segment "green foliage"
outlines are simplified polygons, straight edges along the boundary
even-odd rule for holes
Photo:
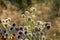
[[[38,3],[43,3],[45,1],[43,0],[37,0]]]
[[[22,5],[22,0],[15,0],[15,3],[17,3],[21,5]]]
[[[27,2],[27,4],[28,6],[32,4],[31,0],[26,0]]]
[[[7,7],[2,0],[0,0],[0,6],[5,7]]]
[[[58,11],[59,9],[60,4],[60,0],[54,0],[53,3],[53,9],[54,11]]]

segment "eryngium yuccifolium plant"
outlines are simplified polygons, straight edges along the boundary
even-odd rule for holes
[[[2,30],[1,33],[2,33],[4,37],[16,37],[17,39],[18,40],[22,39],[29,40],[38,40],[36,39],[40,40],[40,37],[42,40],[43,36],[46,40],[46,36],[43,34],[44,35],[40,34],[44,31],[41,31],[41,27],[40,27],[41,25],[44,30],[43,26],[44,24],[46,29],[50,29],[50,24],[49,23],[43,24],[44,22],[40,21],[36,22],[38,26],[36,26],[36,27],[31,25],[25,26],[18,26],[14,23],[10,26],[12,27],[8,27],[10,28],[6,30],[0,29]],[[32,27],[33,27],[33,28],[32,29]]]
[[[1,24],[0,28],[1,26],[0,30],[1,28],[0,33],[0,37],[2,40],[6,39],[9,40],[45,40],[50,36],[46,36],[52,34],[53,32],[53,30],[56,30],[54,29],[52,29],[52,32],[51,34],[49,28],[50,30],[51,28],[51,24],[48,22],[44,22],[46,21],[50,21],[51,19],[52,23],[57,23],[59,22],[55,21],[57,22],[53,22],[52,18],[53,19],[55,20],[53,21],[57,20],[55,19],[60,20],[58,19],[59,17],[59,10],[60,12],[59,3],[60,5],[59,0],[55,1],[57,0],[12,0],[14,1],[10,0],[1,0],[0,3],[0,5],[2,5],[1,2],[2,1],[6,4],[7,8],[3,7],[0,6],[0,11],[2,11],[2,13],[0,12],[1,13],[0,18],[0,26]],[[59,30],[59,27],[55,27],[53,28],[58,28]],[[4,38],[4,39],[1,38],[1,36]],[[55,18],[56,15],[58,17]],[[52,39],[50,40],[54,40],[56,39]],[[49,34],[48,32],[49,30]]]
[[[28,25],[22,26],[17,26],[17,24],[16,23],[12,23],[8,29],[6,28],[5,27],[3,31],[3,27],[1,32],[3,36],[8,38],[9,40],[10,38],[12,39],[16,38],[18,40],[25,40],[23,39],[28,40],[39,40],[45,38],[46,39],[45,33],[42,35],[41,33],[45,31],[43,31],[46,27],[46,29],[50,29],[50,25],[51,27],[50,23],[46,22],[45,24],[43,21],[37,21],[39,20],[35,21],[34,22],[34,18],[33,20],[30,16],[27,18]],[[5,23],[2,24],[7,24],[5,22],[7,21],[5,20],[1,21]],[[36,24],[35,26],[33,25]],[[42,30],[42,31],[41,32],[41,30]],[[11,38],[11,37],[12,37],[13,38]]]

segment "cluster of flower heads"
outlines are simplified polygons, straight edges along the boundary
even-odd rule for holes
[[[28,20],[25,21],[29,21],[26,23],[28,23],[28,26],[17,26],[16,22],[15,24],[14,22],[11,26],[10,24],[11,18],[2,19],[1,22],[4,27],[4,29],[1,29],[0,33],[1,33],[3,37],[9,40],[9,39],[14,40],[38,40],[43,39],[41,40],[46,40],[46,37],[44,31],[43,33],[43,29],[50,29],[50,25],[51,26],[49,22],[45,22],[37,20],[38,21],[34,21],[32,17],[27,15],[26,14],[30,14],[28,13],[35,11],[37,11],[36,8],[32,7],[30,10],[30,12],[29,11],[25,11],[25,14],[23,14],[22,15],[23,19],[24,17]],[[34,25],[30,25],[29,23],[33,24]],[[35,27],[34,23],[35,24],[37,25]],[[10,25],[9,27],[7,26]],[[8,27],[8,28],[7,29],[7,27]],[[41,37],[42,37],[42,38],[41,39]],[[2,38],[1,37],[1,39],[2,39]]]
[[[33,29],[30,25],[28,26],[17,26],[14,22],[11,27],[7,29],[0,29],[0,33],[6,38],[10,37],[12,40],[38,40],[36,39],[40,40],[41,35],[43,37],[41,38],[45,38],[45,36],[44,32],[41,32],[41,27],[33,27]],[[50,26],[47,22],[45,25],[46,29],[50,29]],[[38,22],[38,24],[39,24],[39,23]],[[42,39],[42,40],[43,40],[43,39]]]
[[[4,28],[9,27],[7,26],[11,26],[10,25],[11,18],[7,17],[9,18],[1,19],[1,22]]]

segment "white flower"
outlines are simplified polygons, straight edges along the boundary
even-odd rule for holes
[[[33,20],[30,21],[32,22],[30,23],[35,24],[35,21]]]
[[[3,19],[1,20],[2,24],[6,24],[10,23],[11,19],[12,18],[6,18],[8,19]]]
[[[42,21],[36,21],[36,26],[37,24],[39,28],[40,26],[41,31],[40,29],[41,32],[45,27],[44,24],[46,23]]]
[[[42,35],[42,40],[46,40],[46,36],[44,35]]]
[[[37,21],[37,23],[36,21],[37,25],[43,25],[45,23],[42,21]]]
[[[30,30],[31,26],[25,26],[23,27],[27,29],[28,32]]]
[[[21,16],[21,17],[25,18],[26,17],[23,13]]]
[[[30,12],[29,11],[25,11],[25,14],[30,14]]]
[[[24,29],[25,27],[28,31],[28,26],[24,26]]]
[[[19,40],[24,40],[22,38]]]
[[[10,20],[8,19],[6,19],[6,23],[9,24],[10,22]]]
[[[10,26],[10,23],[11,19],[9,18],[5,19],[1,19],[2,24],[5,29],[7,27],[5,26]]]
[[[27,35],[32,37],[33,36],[31,32],[30,31]]]
[[[47,22],[49,26],[51,26],[51,22]]]
[[[11,21],[11,18],[8,17],[7,19],[10,21]]]
[[[30,40],[26,38],[25,38],[25,40]]]
[[[34,7],[31,7],[30,10],[32,12],[34,12],[38,10]]]
[[[2,24],[6,24],[6,20],[4,19],[1,20]]]
[[[27,21],[31,21],[32,19],[29,15],[27,18]]]

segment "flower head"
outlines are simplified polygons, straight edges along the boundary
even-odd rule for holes
[[[2,31],[5,35],[6,31],[6,30],[2,30]]]
[[[5,36],[7,37],[8,35],[6,32]]]
[[[20,30],[19,35],[23,35],[23,31],[21,31]]]
[[[15,27],[16,25],[17,24],[13,23],[12,26]]]
[[[34,7],[31,7],[30,10],[30,12],[34,12],[38,10]]]
[[[36,31],[40,32],[40,28],[36,27],[35,26],[35,31]]]
[[[17,38],[20,39],[21,37],[19,34]]]
[[[43,25],[45,23],[42,21],[37,21],[37,25]]]
[[[19,31],[19,28],[17,27],[14,29],[17,31]]]
[[[10,29],[11,31],[14,30],[14,27],[11,27]]]
[[[49,29],[50,29],[51,24],[49,22],[45,24],[46,28]]]
[[[26,34],[27,34],[27,31],[23,32]]]
[[[25,14],[22,14],[21,17],[24,18],[26,17]]]
[[[27,38],[25,38],[25,40],[30,40]]]
[[[21,30],[23,30],[23,27],[18,28]]]
[[[30,12],[29,11],[25,11],[25,14],[30,14]]]

